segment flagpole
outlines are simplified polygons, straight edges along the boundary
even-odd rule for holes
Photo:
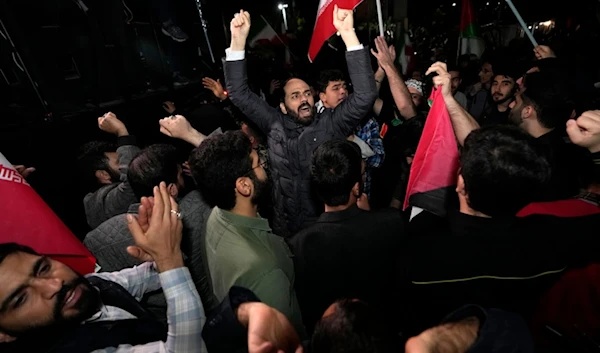
[[[506,0],[506,2],[509,6],[520,24],[524,31],[527,36],[533,45],[535,47],[539,46],[533,35],[526,24],[518,11],[513,4],[511,0]]]
[[[204,18],[201,6],[200,0],[196,0],[196,2],[202,27],[204,32],[205,38],[211,59],[214,65],[216,63],[211,44],[207,29],[207,24]]]
[[[456,60],[456,65],[460,64],[459,63],[459,59],[461,51],[462,47],[461,49],[462,42],[462,38],[459,33],[458,44]]]
[[[383,20],[382,11],[381,0],[376,0],[377,9],[379,28],[380,32],[380,36],[384,37],[384,31]]]

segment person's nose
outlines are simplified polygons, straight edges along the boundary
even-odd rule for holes
[[[56,295],[61,289],[63,284],[62,280],[55,278],[37,278],[31,281],[31,286],[34,287],[41,294],[44,299],[50,299]]]

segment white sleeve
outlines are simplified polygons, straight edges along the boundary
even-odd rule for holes
[[[240,61],[245,59],[245,51],[232,51],[231,48],[227,48],[226,51],[226,61]]]

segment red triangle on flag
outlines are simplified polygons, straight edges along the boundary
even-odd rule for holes
[[[433,102],[424,127],[423,133],[413,160],[404,206],[404,210],[409,206],[415,206],[440,216],[444,216],[449,202],[454,195],[459,165],[459,151],[449,114],[440,90],[433,90],[430,98]]]

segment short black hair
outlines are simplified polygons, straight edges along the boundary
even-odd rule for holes
[[[365,352],[374,353],[393,352],[392,340],[380,316],[366,302],[355,300],[344,299],[336,302],[336,308],[334,313],[321,319],[316,326],[311,341],[311,352],[318,353],[361,353]]]
[[[235,186],[237,179],[246,175],[252,170],[252,159],[250,155],[253,150],[249,138],[241,131],[236,131],[228,131],[222,134],[209,137],[197,148],[192,151],[189,161],[192,173],[200,191],[209,205],[218,207],[224,210],[232,210],[236,203],[236,197]]]
[[[30,247],[19,244],[12,242],[8,243],[0,243],[0,264],[3,262],[6,257],[14,253],[22,252],[34,255],[39,255],[38,253],[31,248]]]
[[[534,138],[518,127],[512,126],[491,126],[475,130],[467,136],[461,156],[461,174],[464,180],[469,206],[474,210],[492,217],[514,216],[524,207],[533,201],[538,194],[546,187],[551,175],[550,164],[536,146]]]
[[[514,65],[511,63],[499,63],[495,65],[494,66],[494,77],[498,76],[502,76],[507,77],[512,79],[516,82],[522,75],[518,68]]]
[[[569,99],[563,82],[550,72],[535,72],[527,75],[525,89],[520,95],[525,105],[532,106],[536,112],[539,123],[543,126],[550,129],[565,125],[570,116],[574,108],[573,102]]]
[[[319,93],[325,93],[328,86],[330,82],[341,81],[345,81],[346,79],[342,71],[335,69],[325,70],[321,72],[317,85],[318,85]]]
[[[153,188],[163,182],[168,185],[172,183],[177,183],[180,169],[176,148],[170,145],[164,144],[156,144],[148,147],[141,151],[130,163],[127,175],[128,181],[132,188],[137,199],[153,196]]]
[[[456,65],[451,63],[448,63],[447,66],[447,71],[448,73],[453,71],[458,72],[462,77],[462,72],[460,68]]]
[[[351,191],[355,184],[360,182],[362,178],[362,158],[360,150],[357,144],[346,140],[338,139],[328,141],[319,146],[313,153],[311,169],[311,173],[316,192],[319,198],[328,206],[337,206],[346,205],[349,201]]]
[[[91,191],[96,189],[99,185],[95,172],[99,170],[110,172],[109,160],[105,153],[117,152],[117,145],[106,141],[91,141],[81,146],[77,160],[80,181],[85,191]]]
[[[240,129],[244,125],[245,125],[249,128],[250,132],[254,138],[258,141],[259,144],[265,144],[267,139],[265,135],[259,127],[251,120],[244,116],[242,117],[238,118],[237,123]]]

